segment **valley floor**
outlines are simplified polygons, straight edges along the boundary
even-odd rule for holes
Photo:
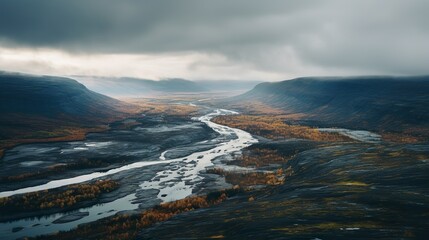
[[[62,159],[66,168],[59,168],[64,176],[72,177],[97,170],[101,172],[141,160],[162,156],[160,160],[183,158],[180,164],[167,163],[110,176],[107,180],[118,184],[118,189],[100,193],[92,198],[68,206],[70,211],[99,203],[119,202],[97,210],[101,217],[89,221],[82,221],[86,215],[73,214],[68,218],[58,214],[43,223],[55,226],[54,219],[74,227],[60,228],[56,230],[69,230],[81,223],[86,223],[70,231],[37,237],[37,239],[209,239],[219,238],[238,239],[426,239],[429,226],[429,142],[397,143],[352,138],[335,132],[324,132],[312,127],[288,125],[282,119],[263,116],[229,115],[216,118],[212,121],[226,126],[214,126],[218,132],[212,130],[202,123],[193,121],[188,117],[166,114],[172,108],[164,108],[158,112],[151,102],[144,102],[149,112],[141,119],[135,119],[119,122],[108,132],[88,135],[87,140],[75,143],[37,144],[20,146],[7,152],[4,159],[16,165],[0,166],[0,188],[2,192],[37,184],[42,184],[59,177],[51,172],[42,172],[47,166]],[[239,147],[234,151],[231,147],[223,154],[215,155],[201,168],[192,168],[206,157],[197,153],[194,160],[184,157],[196,152],[203,152],[225,142]],[[14,222],[13,228],[7,226],[10,234],[3,237],[23,236],[30,231],[20,222]],[[18,176],[26,172],[25,167],[41,174],[31,177],[26,181],[7,179],[13,169]],[[189,99],[182,102],[183,115],[199,116],[210,113],[211,109],[201,108],[199,113],[189,111]],[[178,194],[191,185],[191,197],[170,198],[174,193]],[[198,177],[188,182],[181,176],[193,169]],[[172,195],[147,187],[156,185],[162,189],[175,188]],[[28,157],[31,151],[32,160],[27,167],[17,163]],[[77,166],[71,159],[88,158],[89,162],[100,164],[95,166],[81,160]],[[239,146],[234,141],[240,133],[247,139]],[[143,186],[149,189],[137,191],[132,199],[126,197]],[[34,208],[30,216],[41,216],[41,212]],[[108,146],[90,145],[98,142],[111,142]],[[1,225],[14,218],[11,212],[9,219],[3,217]],[[69,154],[68,162],[61,157],[61,152]],[[162,180],[174,175],[178,181]],[[248,135],[232,128],[239,128],[254,135]],[[70,190],[66,187],[57,190],[63,192]],[[54,212],[62,211],[53,205]],[[169,202],[160,204],[161,200]]]

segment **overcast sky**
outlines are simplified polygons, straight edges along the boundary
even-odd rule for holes
[[[0,70],[55,75],[76,75],[127,76],[155,79],[179,77],[196,80],[213,79],[280,80],[302,76],[327,75],[369,75],[378,74],[401,75],[420,75],[429,73],[429,0],[367,0],[299,1],[203,0],[154,0],[150,1],[130,0],[0,0]]]

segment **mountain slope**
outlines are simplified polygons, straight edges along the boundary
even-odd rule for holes
[[[75,76],[75,78],[90,89],[110,96],[128,97],[155,96],[163,96],[172,93],[190,93],[213,92],[238,92],[242,93],[251,89],[257,84],[261,81],[250,81],[226,80],[222,81],[210,80],[192,81],[178,78],[159,80],[159,81],[144,79],[124,77],[121,78],[107,77]]]
[[[272,107],[283,110],[286,114],[302,113],[302,120],[318,125],[377,130],[401,130],[413,128],[429,127],[429,77],[337,77],[313,78],[307,77],[273,83],[263,83],[258,85],[250,91],[231,100],[235,102],[257,101]]]
[[[169,93],[174,92],[198,92],[205,91],[207,90],[194,82],[182,79],[169,79],[157,81],[144,79],[132,78],[125,77],[121,78],[97,77],[93,77],[77,76],[78,81],[82,83],[90,89],[110,96],[133,97],[137,97]]]
[[[210,91],[219,92],[238,92],[243,93],[250,90],[258,84],[262,82],[263,81],[249,80],[202,80],[198,81],[195,81],[197,84]]]
[[[66,78],[45,76],[35,76],[7,73],[0,73],[0,137],[1,145],[8,145],[11,140],[18,142],[24,139],[37,139],[52,138],[70,135],[72,130],[98,127],[118,118],[125,116],[129,110],[129,106],[117,100],[91,91],[81,84],[74,80]]]

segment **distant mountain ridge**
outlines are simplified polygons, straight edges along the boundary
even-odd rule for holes
[[[92,90],[110,96],[145,97],[156,93],[183,92],[190,92],[203,91],[203,89],[192,81],[181,79],[170,79],[158,81],[143,79],[124,77],[119,78],[107,77],[98,77],[76,76],[74,78],[87,87]]]
[[[319,125],[355,128],[362,128],[374,130],[394,130],[398,128],[408,128],[429,127],[429,76],[403,77],[375,76],[377,77],[365,76],[363,77],[307,77],[271,83],[261,83],[248,92],[230,100],[235,102],[246,101],[258,101],[275,108],[282,109],[286,114],[301,113],[306,115],[303,120]]]
[[[142,97],[155,96],[172,93],[194,93],[224,91],[239,91],[244,92],[253,88],[257,84],[261,81],[216,81],[212,80],[204,81],[193,81],[177,78],[166,79],[155,81],[157,80],[152,80],[136,78],[124,77],[117,78],[113,77],[102,77],[80,76],[72,76],[90,89],[103,94],[111,96],[124,97]]]

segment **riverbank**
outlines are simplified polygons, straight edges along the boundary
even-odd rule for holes
[[[89,183],[70,185],[63,188],[59,188],[52,190],[47,190],[23,194],[0,198],[0,211],[5,214],[0,217],[0,222],[6,222],[18,219],[36,217],[42,215],[47,215],[59,212],[69,212],[73,210],[99,203],[99,199],[101,195],[111,192],[119,188],[119,183],[107,178],[106,180],[100,180]]]
[[[133,152],[128,142],[127,151],[115,149],[115,146],[122,147],[121,136],[125,136],[138,144],[135,151],[139,151],[139,157],[144,142],[161,144],[156,149],[159,160],[149,159],[119,166],[103,172],[96,172],[63,179],[54,180],[47,183],[0,193],[1,196],[10,196],[23,193],[54,188],[109,176],[120,183],[120,186],[126,186],[128,190],[124,192],[121,187],[118,191],[129,194],[102,205],[78,210],[83,213],[88,212],[88,216],[81,214],[79,220],[62,224],[58,219],[64,219],[65,214],[52,215],[38,223],[39,220],[20,220],[15,222],[0,224],[1,231],[12,231],[3,235],[9,238],[24,236],[33,236],[63,230],[69,230],[82,223],[92,222],[101,218],[110,216],[121,211],[134,211],[138,209],[146,209],[162,201],[168,202],[182,199],[197,192],[201,192],[206,184],[211,185],[212,189],[216,189],[216,184],[220,189],[226,186],[217,180],[221,177],[205,177],[199,173],[212,164],[213,159],[236,152],[256,141],[251,135],[243,131],[222,126],[211,122],[212,117],[222,114],[233,114],[226,110],[216,110],[191,121],[183,119],[175,123],[158,118],[151,118],[145,117],[141,125],[133,125],[130,130],[119,129],[115,134],[101,142],[90,141],[81,143],[76,142],[71,145],[61,145],[54,148],[45,148],[40,152],[42,157],[47,154],[54,157],[56,153],[63,153],[83,154],[88,157],[90,148],[94,148],[94,154],[104,154],[108,151],[117,154],[129,154]],[[105,136],[108,133],[92,134],[90,138]],[[131,133],[139,134],[143,133],[142,137],[131,137]],[[33,162],[37,157],[32,149]],[[152,123],[148,125],[148,119],[152,119]],[[13,229],[21,230],[13,233]],[[114,139],[114,141],[106,141],[108,139]],[[179,137],[181,141],[177,145]],[[14,161],[19,161],[16,157]],[[53,225],[49,223],[57,222]]]
[[[281,135],[270,138],[258,137],[259,141],[245,131],[214,123],[210,120],[221,114],[235,114],[231,111],[219,109],[185,124],[169,125],[160,124],[139,126],[135,125],[132,129],[147,133],[166,134],[161,136],[192,136],[192,131],[200,132],[202,124],[217,133],[213,137],[181,146],[160,147],[157,152],[157,163],[139,168],[132,168],[109,175],[130,189],[114,204],[107,203],[99,209],[88,208],[79,210],[81,219],[61,225],[57,224],[38,229],[29,223],[10,226],[7,231],[20,230],[14,236],[33,236],[62,231],[59,235],[42,236],[37,239],[74,239],[79,236],[88,239],[105,239],[107,235],[112,235],[114,239],[131,239],[210,238],[214,237],[237,238],[292,238],[296,237],[329,239],[340,236],[344,238],[401,236],[405,239],[421,236],[428,226],[425,221],[427,209],[427,175],[429,159],[429,148],[427,144],[393,144],[381,141],[358,141],[366,138],[349,141],[326,141],[283,137],[281,131],[272,131]],[[204,199],[223,188],[236,193],[223,197],[219,194],[222,204],[207,204]],[[59,214],[43,223],[48,225],[58,219],[65,219]],[[408,217],[394,221],[392,216],[404,215]],[[191,148],[197,151],[186,154]],[[182,226],[194,226],[189,229]]]
[[[201,196],[193,196],[171,202],[164,203],[136,214],[122,214],[92,223],[83,225],[71,231],[31,238],[30,239],[41,239],[45,240],[54,239],[65,239],[63,240],[80,238],[91,239],[109,239],[113,240],[126,239],[136,239],[141,229],[146,228],[158,223],[166,221],[177,215],[217,205],[236,195],[243,191],[237,188],[217,192],[213,192],[207,195]]]

